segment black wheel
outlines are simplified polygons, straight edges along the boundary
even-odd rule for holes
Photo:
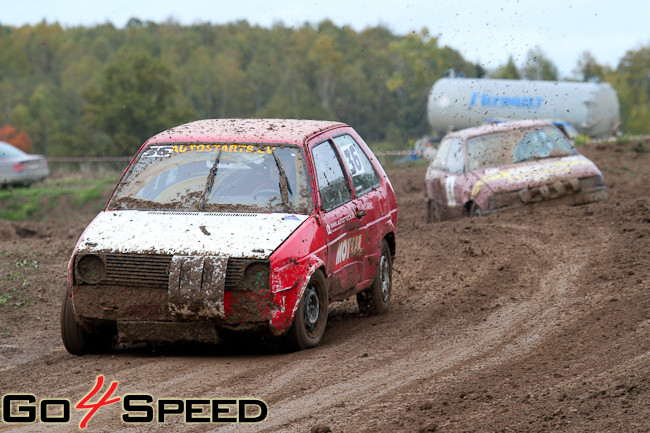
[[[429,223],[442,221],[442,205],[438,201],[434,200],[427,200],[427,221]]]
[[[65,290],[62,304],[60,326],[61,324],[61,335],[64,346],[69,353],[80,356],[91,353],[98,353],[110,351],[112,348],[112,342],[117,332],[116,326],[106,326],[90,333],[78,323],[74,314],[72,303],[68,294]]]
[[[386,241],[382,239],[381,254],[372,285],[367,289],[357,294],[357,302],[359,307],[359,311],[363,314],[379,314],[387,312],[390,304],[390,299],[392,287],[392,261],[390,249]]]
[[[475,203],[472,203],[470,208],[469,215],[471,217],[480,217],[485,215],[484,211]]]
[[[295,351],[311,348],[318,345],[324,333],[327,324],[328,312],[328,298],[325,279],[321,271],[316,271],[310,280],[305,290],[296,313],[291,327],[285,338],[285,345],[288,350]]]

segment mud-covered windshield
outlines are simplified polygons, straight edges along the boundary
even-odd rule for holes
[[[469,169],[473,170],[504,165],[530,160],[572,155],[576,153],[571,141],[558,129],[551,126],[545,127],[535,127],[492,133],[470,138],[467,141],[467,150]]]
[[[151,145],[140,153],[118,186],[109,204],[109,209],[169,210],[241,212],[280,212],[311,213],[313,203],[302,149],[292,145],[233,143],[183,143],[177,144]]]

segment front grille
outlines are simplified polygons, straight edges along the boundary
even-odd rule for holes
[[[169,277],[169,270],[172,256],[164,255],[140,254],[108,254],[106,257],[106,277],[99,283],[106,285],[115,285],[137,287],[148,287],[167,288]]]
[[[254,261],[250,259],[234,258],[230,258],[228,261],[225,282],[225,291],[243,291],[247,289],[244,278],[244,274],[246,267]]]
[[[169,283],[169,275],[172,257],[167,255],[137,254],[107,254],[106,259],[106,276],[98,284],[107,285],[138,287],[167,288]],[[225,279],[225,291],[251,291],[245,281],[245,270],[252,263],[260,261],[256,259],[230,258],[228,261]]]

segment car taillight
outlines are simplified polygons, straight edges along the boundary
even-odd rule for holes
[[[18,172],[23,170],[26,168],[26,164],[22,163],[18,163],[13,165],[13,170]]]

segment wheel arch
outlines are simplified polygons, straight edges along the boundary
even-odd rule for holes
[[[285,334],[289,329],[294,320],[296,312],[298,309],[300,301],[309,283],[316,272],[322,272],[325,282],[325,290],[329,290],[325,263],[317,257],[313,257],[311,261],[308,270],[304,275],[299,287],[291,296],[293,303],[291,310],[282,315],[274,317],[270,321],[270,329],[272,334],[277,336]]]
[[[389,247],[391,254],[391,258],[394,259],[396,254],[396,240],[395,233],[392,231],[386,234],[383,239],[386,240],[387,243]]]

